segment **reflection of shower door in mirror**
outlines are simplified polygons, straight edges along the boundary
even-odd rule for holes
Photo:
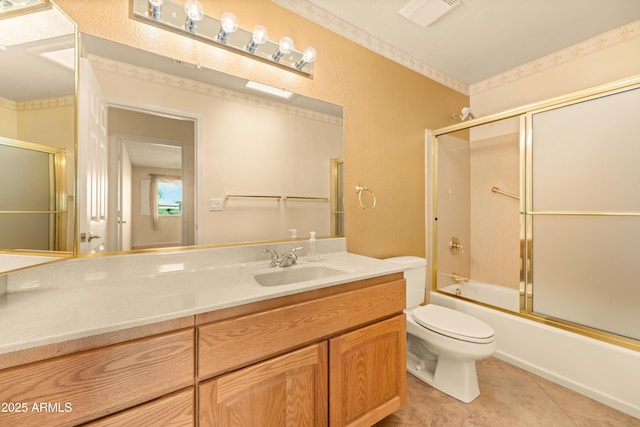
[[[60,250],[57,234],[59,209],[57,205],[57,187],[54,153],[36,148],[36,144],[25,143],[18,141],[0,140],[0,180],[3,184],[3,192],[0,198],[0,249],[47,250]]]
[[[79,99],[79,116],[80,122],[79,155],[80,159],[78,175],[79,211],[80,253],[104,252],[106,240],[107,194],[107,114],[100,88],[94,73],[86,59],[81,59],[81,65]]]

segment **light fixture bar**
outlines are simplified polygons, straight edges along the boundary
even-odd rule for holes
[[[258,91],[275,96],[286,99],[290,99],[294,95],[293,92],[278,88],[259,83],[252,81],[248,81],[245,87],[254,90]]]
[[[228,12],[218,19],[205,15],[197,0],[188,0],[185,6],[169,0],[132,0],[132,7],[134,17],[152,25],[171,30],[180,34],[200,40],[216,46],[225,48],[234,52],[306,76],[312,76],[314,71],[315,49],[307,48],[303,51],[299,51],[293,48],[293,43],[290,38],[284,38],[291,42],[282,44],[268,39],[266,29],[259,25],[251,32],[238,27],[233,14]],[[193,8],[196,3],[200,8]],[[313,51],[313,55],[308,54]]]

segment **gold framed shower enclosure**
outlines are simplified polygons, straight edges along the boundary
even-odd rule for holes
[[[437,285],[446,275],[466,273],[462,271],[446,271],[443,265],[450,269],[450,263],[444,263],[437,258],[449,256],[442,249],[442,241],[448,241],[451,230],[439,220],[441,199],[453,190],[441,187],[439,159],[442,155],[440,144],[443,137],[453,135],[462,136],[471,145],[471,133],[481,126],[511,119],[518,122],[519,175],[517,193],[515,188],[506,189],[499,185],[486,188],[497,196],[518,205],[520,253],[519,258],[519,310],[507,309],[488,303],[446,293],[450,297],[463,299],[594,338],[640,351],[640,339],[631,333],[610,331],[600,325],[579,320],[580,316],[565,316],[560,304],[548,304],[540,296],[536,297],[536,289],[540,286],[539,295],[552,295],[562,288],[563,283],[571,282],[571,278],[564,278],[550,285],[554,273],[536,269],[546,255],[540,248],[551,246],[544,243],[542,230],[559,230],[548,225],[555,222],[559,224],[572,224],[566,229],[587,230],[598,219],[605,220],[603,230],[610,226],[612,220],[632,221],[635,231],[640,220],[640,207],[624,205],[621,209],[603,209],[551,208],[541,201],[540,188],[544,187],[534,169],[544,162],[539,159],[554,159],[552,152],[536,148],[545,146],[540,141],[541,130],[537,134],[533,127],[563,109],[580,108],[589,101],[614,99],[611,95],[634,93],[640,95],[640,75],[635,77],[569,94],[428,132],[431,142],[428,146],[426,164],[431,166],[431,172],[428,179],[427,228],[429,234],[427,255],[430,259],[431,270],[428,278],[433,292],[445,293]],[[588,290],[579,289],[570,294],[560,293],[563,304],[577,306]],[[603,247],[594,243],[596,252],[616,251],[615,247]],[[552,241],[564,249],[571,247],[563,241]],[[640,323],[638,310],[630,324]],[[626,120],[622,117],[611,120],[610,126],[615,127],[616,120]],[[606,173],[594,167],[592,174]],[[608,188],[609,192],[619,192],[621,188]],[[547,236],[555,237],[552,231],[545,231]],[[579,147],[580,141],[574,141],[572,147]],[[608,141],[603,140],[598,143],[606,147]],[[572,171],[566,171],[567,176],[573,176]],[[604,175],[603,182],[607,181],[609,175]],[[552,149],[557,149],[553,144],[547,144]],[[615,228],[623,230],[626,224]],[[538,164],[533,162],[537,154]],[[616,265],[612,269],[624,268]],[[536,265],[536,257],[541,258]],[[539,193],[534,193],[535,186]],[[624,251],[631,246],[624,246]]]

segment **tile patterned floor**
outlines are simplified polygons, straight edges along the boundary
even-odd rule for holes
[[[620,427],[640,427],[640,420],[595,401],[521,369],[492,357],[476,363],[481,393],[472,403],[465,404],[436,390],[409,374],[407,378],[407,405],[375,425],[377,427],[424,427],[428,426],[443,427],[597,427],[605,426]]]

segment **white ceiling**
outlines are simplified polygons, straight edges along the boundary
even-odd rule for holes
[[[275,2],[363,44],[369,44],[383,53],[391,48],[397,49],[416,61],[441,72],[465,85],[473,84],[640,19],[640,0],[462,0],[446,14],[427,27],[423,27],[402,16],[397,12],[411,0],[272,0]],[[330,55],[330,52],[319,52],[318,55]],[[424,0],[441,3],[445,0]]]

